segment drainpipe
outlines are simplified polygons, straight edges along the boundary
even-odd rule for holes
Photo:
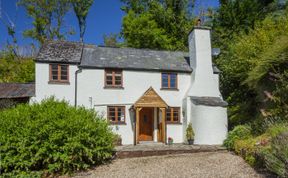
[[[78,74],[82,72],[82,70],[80,67],[79,69],[75,71],[75,102],[74,106],[77,107],[77,95],[78,81]]]
[[[82,60],[84,48],[84,44],[83,42],[82,47],[80,59],[80,63],[77,65],[78,69],[78,70],[75,71],[75,99],[74,106],[77,107],[77,95],[78,81],[78,74],[82,72],[82,68],[80,67]]]

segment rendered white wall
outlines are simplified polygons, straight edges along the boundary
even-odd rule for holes
[[[172,137],[173,138],[173,142],[176,143],[182,143],[186,140],[183,140],[183,125],[181,124],[177,125],[179,124],[167,124],[167,139],[168,141],[168,137]]]
[[[214,145],[222,145],[227,135],[228,128],[227,117],[227,109],[222,107],[216,107],[199,105],[195,105],[191,102],[191,120],[195,134],[195,138],[194,142],[195,144]]]
[[[113,132],[117,134],[121,135],[122,140],[122,144],[128,145],[129,144],[134,144],[134,124],[133,117],[134,119],[133,113],[130,112],[129,109],[132,106],[130,105],[122,105],[120,106],[125,106],[126,118],[125,119],[126,124],[124,125],[110,125],[110,128],[112,128]],[[96,106],[95,109],[104,119],[107,119],[107,106]]]
[[[75,65],[69,65],[69,78],[70,84],[48,84],[49,80],[49,64],[45,63],[36,63],[35,66],[35,84],[36,92],[35,90],[36,97],[32,99],[37,102],[39,102],[42,100],[51,96],[55,96],[56,98],[61,100],[63,99],[69,102],[69,104],[74,105],[75,85],[75,71],[77,70],[77,66]]]
[[[104,89],[104,69],[83,69],[81,73],[78,76],[78,105],[82,105],[86,107],[90,107],[89,97],[92,98],[93,105],[100,113],[104,113],[104,117],[107,117],[107,105],[118,105],[122,106],[125,105],[126,109],[126,125],[111,126],[115,132],[121,135],[123,144],[133,144],[134,140],[133,125],[133,115],[129,114],[129,109],[144,93],[151,85],[154,89],[167,104],[172,107],[182,107],[182,100],[190,86],[190,74],[178,73],[178,91],[161,90],[161,72],[141,71],[123,71],[123,85],[124,89]],[[169,124],[167,127],[167,135],[173,138],[175,143],[179,143],[183,142],[182,125],[175,125]],[[156,141],[157,135],[156,129],[154,132],[154,141]],[[181,112],[181,123],[182,121],[182,114]]]
[[[189,39],[190,63],[193,70],[192,77],[191,87],[188,94],[190,96],[207,96],[220,97],[221,95],[219,90],[218,83],[214,79],[212,64],[212,52],[210,34],[210,30],[206,29],[199,29],[195,28],[190,34]]]
[[[174,107],[181,107],[184,96],[189,87],[190,79],[190,73],[178,73],[178,87],[179,91],[167,90],[161,90],[161,72],[141,71],[131,71],[123,70],[123,85],[124,89],[104,89],[104,69],[83,69],[81,73],[78,74],[78,105],[90,106],[89,97],[92,97],[93,101],[93,105],[97,105],[101,104],[105,105],[118,104],[133,104],[152,86],[155,90],[169,106]]]
[[[190,62],[193,72],[191,78],[191,86],[187,95],[187,117],[188,115],[187,123],[184,124],[186,128],[189,122],[191,122],[195,133],[195,137],[194,144],[221,145],[226,137],[227,133],[227,127],[228,123],[227,114],[227,109],[223,107],[212,106],[198,105],[194,105],[191,100],[191,97],[218,97],[222,98],[219,88],[219,75],[213,73],[212,60],[211,35],[209,29],[201,28],[196,28],[189,34],[189,40]],[[185,132],[183,129],[183,136]]]

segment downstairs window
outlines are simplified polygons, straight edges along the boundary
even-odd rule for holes
[[[176,123],[180,123],[180,108],[178,107],[170,107],[172,108],[168,108],[166,112],[166,119],[167,123],[172,123],[170,124]]]
[[[125,124],[125,106],[108,106],[108,119],[111,124]]]

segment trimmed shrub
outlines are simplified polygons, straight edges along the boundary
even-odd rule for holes
[[[17,107],[0,112],[0,140],[1,164],[0,171],[3,176],[22,175],[29,174],[37,177],[39,171],[48,174],[52,174],[57,173],[61,174],[70,173],[73,171],[86,169],[93,165],[100,164],[113,156],[114,148],[113,142],[114,136],[105,119],[100,118],[93,110],[87,110],[81,107],[77,108],[70,106],[65,101],[55,101],[52,97],[38,104],[27,105],[27,104],[18,105]]]
[[[265,165],[267,169],[281,177],[286,178],[288,177],[288,131],[280,133],[278,136],[277,136],[272,139],[271,146],[261,151],[261,155],[264,157]]]
[[[238,125],[240,126],[236,126],[233,130],[229,132],[227,138],[224,142],[224,146],[228,148],[226,149],[233,150],[234,150],[234,147],[235,141],[240,140],[246,139],[251,137],[252,133],[251,135],[251,127],[247,125]]]

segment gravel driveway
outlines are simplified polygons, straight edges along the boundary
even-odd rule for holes
[[[122,178],[166,178],[178,178],[226,178],[252,178],[263,177],[258,174],[248,165],[244,162],[242,158],[227,152],[211,152],[209,153],[198,153],[177,155],[159,156],[138,158],[122,159],[117,159],[113,161],[110,164],[101,166],[87,172],[80,173],[74,178],[113,178],[117,177]]]

